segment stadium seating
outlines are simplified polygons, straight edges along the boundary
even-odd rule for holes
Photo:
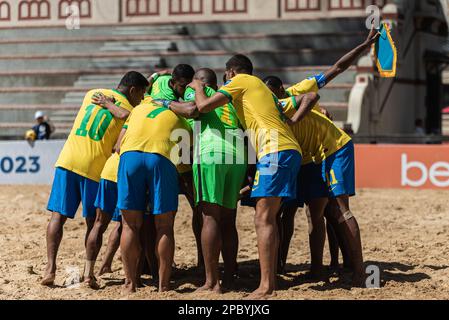
[[[245,52],[255,61],[258,76],[276,75],[281,76],[287,84],[292,84],[324,70],[333,63],[345,52],[363,40],[366,32],[359,18],[347,18],[310,21],[247,22],[203,24],[127,26],[105,27],[85,27],[75,31],[69,31],[62,28],[34,28],[18,30],[12,29],[0,30],[2,50],[0,56],[0,138],[22,138],[24,130],[32,125],[34,112],[39,109],[47,112],[57,127],[57,138],[67,135],[85,92],[92,88],[108,88],[116,86],[122,74],[129,70],[138,70],[148,75],[156,69],[172,67],[180,62],[189,63],[196,67],[208,66],[216,70],[221,78],[225,60],[235,52]],[[354,66],[322,92],[322,105],[330,110],[341,126],[346,121],[349,96],[357,70]]]

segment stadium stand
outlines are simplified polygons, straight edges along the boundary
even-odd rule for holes
[[[223,75],[224,60],[235,52],[245,52],[254,60],[261,77],[273,74],[280,75],[288,83],[293,83],[324,70],[346,51],[363,40],[365,33],[359,19],[348,19],[336,21],[293,22],[249,23],[235,23],[231,25],[212,24],[175,26],[137,26],[108,28],[94,27],[81,29],[81,33],[74,37],[72,32],[54,28],[23,30],[19,33],[15,30],[2,30],[2,52],[0,56],[0,126],[2,138],[21,137],[28,126],[34,110],[44,110],[49,114],[57,129],[56,137],[63,137],[67,134],[79,106],[86,91],[92,88],[115,86],[124,72],[132,68],[150,75],[154,70],[173,66],[180,62],[191,63],[194,67],[211,66]],[[354,67],[323,91],[323,106],[328,107],[342,125],[346,119],[349,94],[354,82],[356,68]]]
[[[32,121],[33,112],[39,109],[47,112],[59,130],[54,137],[63,138],[68,132],[64,124],[72,122],[86,89],[115,86],[122,74],[133,69],[150,75],[154,70],[169,68],[181,62],[191,64],[195,67],[209,66],[222,75],[224,61],[235,52],[247,53],[255,63],[258,75],[262,77],[273,74],[282,77],[288,85],[323,71],[336,61],[342,54],[362,41],[366,33],[364,6],[373,2],[383,7],[388,1],[363,1],[364,5],[346,7],[342,2],[320,0],[321,7],[301,7],[298,1],[286,1],[283,15],[293,18],[284,19],[274,16],[268,20],[256,20],[251,15],[250,21],[238,20],[227,23],[223,15],[216,21],[197,21],[193,10],[183,16],[170,11],[172,20],[180,16],[181,22],[164,24],[141,21],[155,12],[140,12],[141,8],[127,8],[126,14],[140,19],[138,23],[129,24],[116,21],[107,25],[84,25],[80,30],[70,30],[52,25],[39,27],[0,28],[0,129],[0,139],[22,138],[24,124]],[[436,13],[434,2],[398,1],[385,6],[383,12],[384,18],[394,26],[394,37],[399,50],[399,73],[395,80],[379,79],[371,60],[366,57],[322,91],[322,105],[330,110],[339,126],[350,124],[358,134],[372,137],[381,133],[387,136],[413,134],[415,118],[426,118],[426,113],[435,114],[435,110],[425,108],[426,83],[425,61],[419,61],[415,58],[441,48],[441,35],[447,35],[447,26]],[[242,14],[255,9],[253,1],[238,1],[246,5],[227,14]],[[436,118],[429,121],[428,127],[441,128],[441,115],[438,110]],[[319,11],[327,7],[328,17]],[[214,5],[213,14],[221,13]],[[404,64],[415,68],[401,68]],[[131,4],[141,1],[125,1]],[[403,93],[414,92],[414,96]]]

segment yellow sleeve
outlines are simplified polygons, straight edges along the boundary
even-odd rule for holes
[[[294,96],[286,99],[283,99],[279,101],[282,108],[282,113],[290,119],[294,116],[298,108],[296,101],[296,99]]]
[[[289,94],[290,96],[294,96],[301,95],[306,93],[315,92],[315,93],[319,91],[319,89],[317,81],[315,77],[314,77],[302,81],[289,88],[286,90]]]
[[[231,103],[238,98],[242,94],[245,89],[241,84],[239,80],[240,79],[231,79],[223,86],[217,91],[225,95],[230,100],[229,102]]]

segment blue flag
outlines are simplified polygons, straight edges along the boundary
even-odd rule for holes
[[[396,76],[397,60],[397,50],[392,38],[389,27],[383,22],[379,31],[380,35],[379,39],[375,44],[375,49],[376,63],[381,77],[390,78]]]

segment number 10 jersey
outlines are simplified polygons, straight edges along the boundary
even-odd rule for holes
[[[112,150],[117,140],[125,121],[113,117],[109,110],[93,104],[92,97],[97,93],[101,93],[106,96],[115,98],[116,105],[131,112],[133,108],[130,104],[125,95],[116,90],[100,89],[88,91],[85,97],[81,108],[77,116],[73,127],[56,164],[56,167],[64,168],[86,178],[99,182],[102,170],[106,162],[112,153]]]

